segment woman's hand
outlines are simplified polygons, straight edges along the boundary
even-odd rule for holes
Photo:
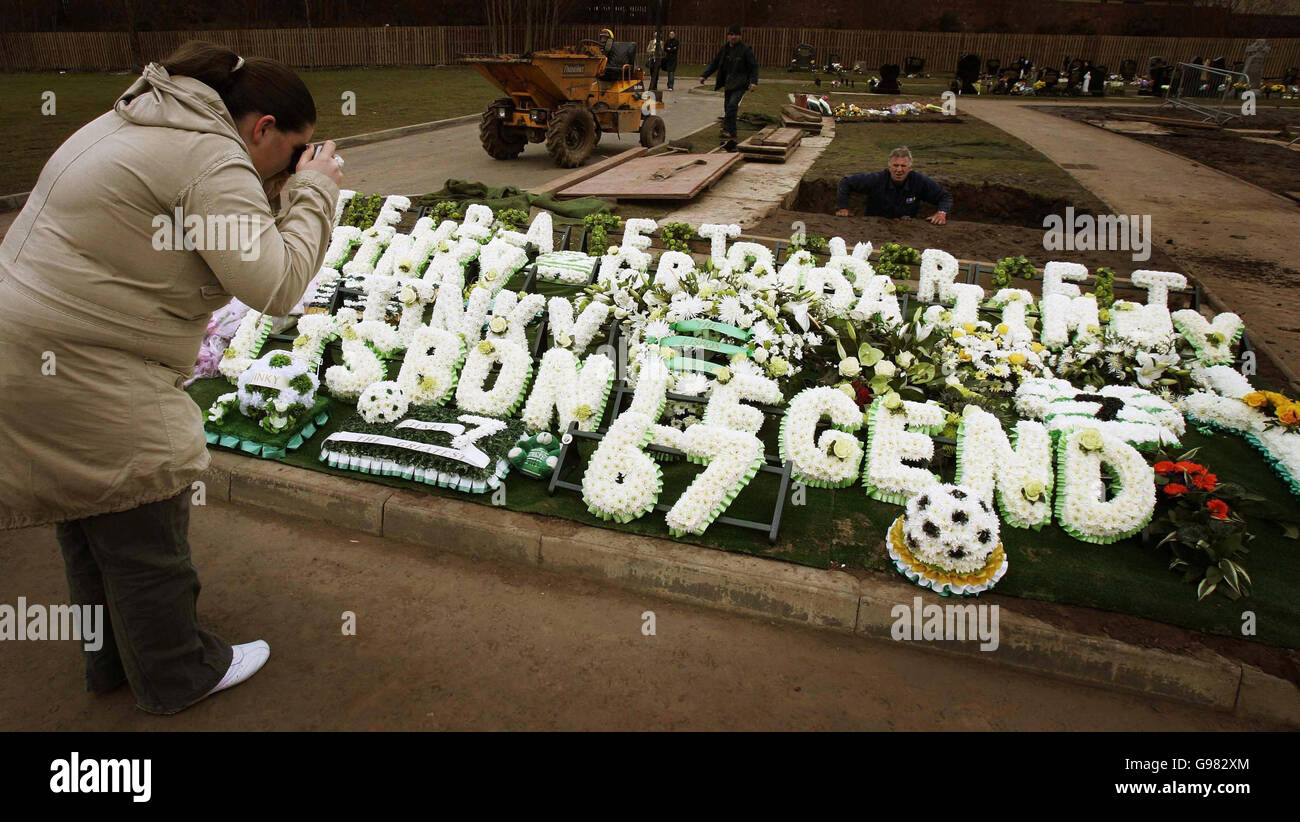
[[[337,185],[342,186],[343,176],[342,169],[335,159],[335,142],[326,140],[313,157],[310,150],[303,153],[296,168],[299,172],[308,170],[317,171],[324,174],[334,180]]]

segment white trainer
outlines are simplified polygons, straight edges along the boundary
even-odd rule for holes
[[[205,697],[234,686],[253,676],[268,660],[270,651],[268,643],[261,639],[248,643],[232,646],[232,659],[229,669],[216,686],[203,697]]]

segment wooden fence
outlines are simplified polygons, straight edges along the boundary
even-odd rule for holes
[[[1064,57],[1081,57],[1117,70],[1123,59],[1137,60],[1141,72],[1152,54],[1173,62],[1197,56],[1227,58],[1229,64],[1243,58],[1249,39],[917,32],[861,30],[752,28],[744,32],[763,67],[780,70],[789,64],[795,44],[808,43],[815,47],[819,61],[836,52],[846,66],[860,60],[870,67],[901,62],[910,55],[926,58],[929,72],[952,72],[959,57],[967,52],[1001,60],[1005,66],[1022,55],[1041,65],[1058,65]],[[459,55],[489,51],[487,28],[465,26],[143,32],[137,34],[141,61],[157,60],[186,39],[200,37],[232,47],[240,54],[272,57],[295,67],[420,66],[453,63]],[[128,34],[121,32],[72,32],[64,33],[0,33],[0,69],[7,71],[84,70],[130,70],[136,66]],[[677,26],[683,64],[707,63],[723,40],[722,26]],[[1289,67],[1300,65],[1300,38],[1272,39],[1263,74],[1278,77]],[[626,26],[616,32],[619,40],[634,40],[643,51],[652,35],[651,26]],[[595,34],[596,27],[562,26],[557,31],[556,44],[572,43]],[[512,51],[523,50],[522,32],[514,31],[507,40]]]

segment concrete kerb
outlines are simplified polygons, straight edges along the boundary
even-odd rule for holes
[[[983,657],[999,663],[1039,673],[1127,691],[1150,694],[1226,712],[1234,711],[1243,666],[1213,653],[1197,657],[1135,646],[1110,638],[1084,635],[1011,611],[1003,604],[999,609],[998,647],[982,652],[977,641],[914,642],[919,648]],[[874,638],[889,640],[895,620],[893,609],[901,605],[911,610],[911,602],[919,595],[924,605],[951,605],[955,602],[912,586],[863,579],[857,632]]]
[[[376,535],[383,535],[384,504],[395,490],[387,486],[357,481],[256,458],[238,458],[230,467],[230,502],[255,506],[283,513],[306,517],[319,521]]]
[[[499,509],[486,516],[484,506],[463,500],[427,495],[214,450],[205,481],[213,498],[221,498],[222,476],[229,479],[229,500],[475,558],[522,563],[602,581],[667,598],[892,642],[893,609],[920,596],[925,602],[944,603],[943,599],[903,582],[856,578],[844,572],[811,568],[596,527],[562,519]],[[1000,607],[998,650],[981,653],[978,641],[909,643],[924,650],[973,656],[1041,674],[1100,687],[1148,694],[1253,719],[1300,727],[1300,690],[1293,683],[1211,653],[1196,655],[1177,654],[1069,631],[1011,611]]]
[[[543,535],[541,542],[541,567],[615,583],[620,586],[750,614],[850,632],[857,622],[858,580],[845,573],[797,566],[593,527],[569,522],[562,531]]]
[[[467,115],[441,120],[408,125],[379,131],[344,137],[335,140],[336,148],[341,149],[348,148],[405,136],[448,128],[476,121],[482,117],[481,112]]]

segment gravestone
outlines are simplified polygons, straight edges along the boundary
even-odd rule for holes
[[[1108,67],[1103,65],[1090,67],[1085,78],[1085,92],[1096,97],[1104,97],[1106,90],[1106,83],[1108,76]]]
[[[789,71],[806,71],[813,72],[816,70],[815,59],[815,49],[809,44],[796,44]]]
[[[871,90],[875,93],[882,94],[901,94],[901,88],[898,81],[900,70],[898,64],[886,64],[880,66],[880,82]]]
[[[1161,87],[1171,84],[1175,67],[1171,65],[1165,65],[1156,68],[1151,76],[1152,86],[1152,94],[1161,95]]]
[[[1041,80],[1045,85],[1043,91],[1054,94],[1058,92],[1057,86],[1059,82],[1060,74],[1058,70],[1049,67],[1043,70]]]
[[[965,94],[978,94],[977,90],[974,84],[979,81],[981,70],[981,61],[979,56],[975,54],[966,54],[959,59],[955,73],[960,85],[959,92]]]
[[[926,61],[922,57],[910,56],[905,59],[904,66],[904,73],[909,76],[920,74],[924,71]]]
[[[1246,48],[1246,56],[1242,71],[1248,76],[1250,85],[1258,85],[1262,78],[1265,57],[1271,49],[1263,38],[1254,41]]]

